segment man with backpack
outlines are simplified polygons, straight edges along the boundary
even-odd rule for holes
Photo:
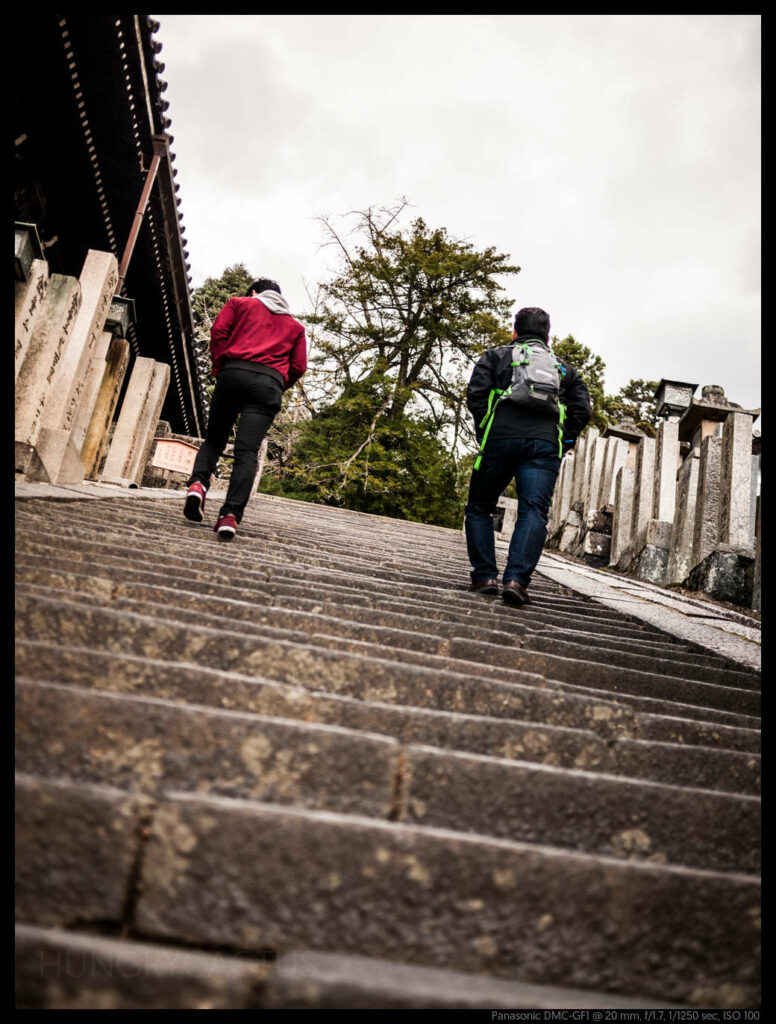
[[[561,461],[591,417],[591,404],[588,389],[575,369],[553,355],[549,347],[550,317],[544,310],[534,307],[520,308],[514,319],[513,343],[486,351],[475,365],[467,390],[467,405],[473,416],[480,448],[472,472],[465,514],[465,532],[469,559],[472,566],[470,592],[492,596],[499,593],[493,518],[498,498],[514,478],[518,497],[518,513],[503,575],[502,598],[508,604],[519,607],[530,603],[527,587],[544,546],[548,513]]]

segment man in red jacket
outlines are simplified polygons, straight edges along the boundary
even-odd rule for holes
[[[185,517],[194,522],[203,522],[205,499],[211,476],[225,448],[235,421],[240,417],[234,446],[234,464],[225,502],[221,507],[214,529],[220,541],[232,541],[251,494],[256,473],[259,447],[282,403],[282,394],[302,376],[307,368],[305,331],[303,325],[293,317],[276,281],[261,277],[252,283],[244,297],[236,297],[227,301],[212,326],[210,346],[213,376],[217,379],[211,402],[206,438],[197,455],[188,487],[184,510]]]

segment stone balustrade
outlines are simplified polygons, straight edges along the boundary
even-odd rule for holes
[[[131,362],[130,346],[111,311],[117,300],[118,264],[112,254],[89,249],[78,278],[49,272],[46,260],[17,261],[15,292],[15,470],[27,480],[58,484],[77,484],[87,479],[139,487],[169,384],[170,367],[151,359],[135,357],[127,386],[124,381]]]
[[[760,608],[760,539],[759,500],[760,438],[751,427],[760,410],[746,410],[726,399],[723,390],[714,384],[703,388],[700,400],[689,397],[694,385],[672,388],[672,382],[663,382],[658,393],[672,395],[672,403],[661,403],[665,418],[659,423],[656,438],[649,438],[628,420],[603,432],[590,427],[563,461],[549,517],[547,547],[651,583],[701,591],[714,599]],[[685,408],[678,402],[684,394]]]

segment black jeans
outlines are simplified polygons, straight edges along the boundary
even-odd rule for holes
[[[485,448],[480,469],[472,471],[468,500],[465,510],[465,532],[473,582],[497,578],[493,517],[498,499],[511,480],[515,480],[518,498],[517,520],[510,543],[502,582],[513,580],[527,587],[534,569],[541,555],[546,535],[547,518],[560,466],[558,444],[543,440],[515,438],[490,439]]]
[[[219,512],[219,517],[232,513],[239,524],[252,491],[257,469],[259,448],[275,416],[281,407],[283,387],[275,377],[252,369],[232,366],[223,368],[218,376],[211,402],[206,438],[197,455],[188,485],[198,480],[207,490],[212,475],[228,441],[233,426],[239,415],[239,421],[234,447],[234,462],[226,498]]]

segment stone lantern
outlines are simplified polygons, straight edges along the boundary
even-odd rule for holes
[[[601,434],[601,438],[613,437],[625,440],[628,444],[628,452],[625,463],[626,467],[631,469],[635,467],[636,454],[640,440],[648,435],[638,427],[632,418],[624,418],[614,425],[608,425]]]
[[[692,397],[698,385],[689,383],[662,379],[655,392],[655,399],[657,410],[657,416],[662,419],[671,420],[679,419],[692,402]]]
[[[35,224],[15,222],[15,280],[26,282],[33,260],[43,258],[42,247]]]
[[[112,332],[114,338],[126,338],[129,327],[136,322],[134,299],[114,295],[106,318],[104,330]]]
[[[702,388],[701,399],[693,399],[679,422],[679,442],[689,443],[692,450],[699,451],[704,438],[711,435],[721,436],[722,425],[730,412],[748,413],[755,420],[760,413],[760,409],[746,410],[726,398],[723,388],[717,385],[707,385]]]

